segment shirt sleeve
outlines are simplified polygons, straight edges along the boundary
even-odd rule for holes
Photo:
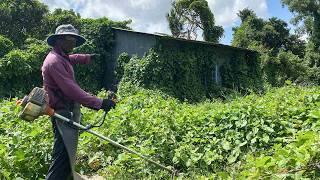
[[[91,56],[88,54],[71,54],[73,55],[69,55],[70,62],[72,65],[79,64],[86,64],[90,63],[91,59]]]
[[[59,63],[54,63],[56,64],[52,64],[49,68],[50,74],[51,74],[53,79],[59,88],[63,93],[66,97],[87,107],[97,110],[101,108],[102,103],[102,99],[100,99],[95,96],[93,96],[81,89],[79,85],[74,81],[71,75],[67,71],[63,65]]]

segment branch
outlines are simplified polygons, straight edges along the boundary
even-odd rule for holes
[[[188,20],[190,22],[194,24],[201,29],[204,30],[204,28],[199,24],[201,24],[198,20],[198,22],[191,19],[187,16],[183,14],[180,16],[182,16]],[[190,16],[192,16],[191,14]]]
[[[286,174],[290,173],[294,173],[306,170],[314,170],[319,169],[320,171],[320,161],[319,163],[315,163],[308,165],[307,166],[296,169],[289,170],[287,169],[283,169],[279,172],[276,174],[282,174],[286,173]]]

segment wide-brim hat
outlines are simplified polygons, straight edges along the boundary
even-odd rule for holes
[[[54,46],[55,44],[56,39],[62,36],[71,36],[75,38],[76,38],[76,47],[77,47],[83,44],[86,40],[83,36],[79,35],[79,31],[73,26],[70,24],[63,24],[65,25],[61,25],[56,28],[55,34],[50,35],[47,39],[47,43],[51,46]]]

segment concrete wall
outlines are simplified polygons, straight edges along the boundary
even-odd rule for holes
[[[119,30],[114,28],[115,44],[113,52],[113,58],[116,60],[119,56],[121,53],[125,52],[129,54],[130,56],[135,55],[139,55],[137,56],[142,57],[145,53],[146,52],[155,45],[156,41],[156,37],[153,35],[128,31]]]

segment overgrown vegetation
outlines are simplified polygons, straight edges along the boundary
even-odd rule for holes
[[[102,127],[95,130],[119,142],[153,158],[167,165],[174,166],[180,173],[180,179],[209,178],[219,177],[224,179],[233,178],[239,179],[272,178],[284,177],[291,178],[309,178],[314,179],[319,176],[319,165],[320,91],[319,87],[312,87],[306,88],[295,86],[291,86],[278,89],[272,89],[264,95],[251,95],[244,97],[239,97],[227,102],[214,101],[191,105],[187,103],[182,103],[158,91],[145,90],[133,85],[127,85],[121,91],[121,100],[117,107],[108,114],[106,122]],[[29,179],[43,178],[47,171],[49,162],[52,142],[51,124],[47,118],[42,118],[31,124],[17,118],[18,110],[13,100],[2,100],[0,107],[0,178],[15,179],[19,177]],[[77,165],[78,171],[87,174],[99,174],[109,179],[123,178],[128,179],[163,178],[167,180],[170,176],[167,172],[147,163],[139,158],[98,139],[84,132],[80,137],[79,155]],[[83,109],[84,115],[83,123],[92,122],[102,114],[88,109]]]
[[[124,74],[122,82],[130,82],[151,89],[157,89],[162,91],[181,100],[186,100],[190,102],[198,102],[207,98],[221,97],[222,92],[227,93],[225,89],[234,90],[245,93],[249,91],[262,91],[262,84],[259,59],[254,52],[248,52],[241,50],[220,48],[198,43],[190,43],[183,41],[178,41],[168,38],[159,38],[157,46],[149,51],[143,58],[135,57],[129,60],[127,56],[122,55],[120,59],[119,75],[123,70]],[[221,80],[217,81],[217,68],[220,69]],[[127,58],[128,63],[123,65],[123,57]]]
[[[287,23],[280,19],[273,17],[267,20],[257,17],[254,11],[246,8],[238,13],[238,15],[242,22],[240,26],[233,29],[234,31],[232,43],[233,46],[247,48],[258,51],[261,56],[261,65],[264,76],[265,83],[269,84],[272,86],[283,86],[287,80],[295,83],[307,85],[314,84],[319,84],[319,52],[316,45],[314,43],[314,36],[308,39],[308,43],[301,39],[301,34],[290,34],[290,30]],[[301,8],[312,6],[313,2],[289,1],[283,0],[284,4],[289,4],[289,8],[293,11],[296,11],[300,13]],[[297,18],[306,18],[304,13],[311,14],[308,12],[301,12],[302,14],[297,16]],[[314,24],[319,29],[320,27]],[[307,11],[305,8],[303,11]]]
[[[114,85],[120,82],[118,94],[121,99],[116,108],[109,113],[105,124],[96,131],[178,170],[180,179],[316,179],[320,177],[320,143],[319,131],[320,127],[320,84],[319,23],[319,13],[310,8],[314,5],[311,1],[281,0],[290,10],[299,13],[295,20],[304,20],[302,30],[312,37],[307,42],[300,39],[300,34],[291,34],[286,22],[276,18],[265,20],[259,18],[251,9],[244,9],[238,14],[242,22],[240,26],[234,28],[233,46],[251,49],[258,52],[224,49],[219,46],[213,47],[165,37],[157,39],[157,44],[143,57],[131,57],[127,54],[123,54],[118,58],[116,72],[113,72],[112,56],[113,38],[111,27],[127,28],[131,21],[115,22],[106,18],[92,19],[84,19],[72,10],[57,9],[52,12],[43,4],[36,0],[2,0],[0,5],[0,179],[43,179],[47,172],[51,157],[53,134],[50,120],[46,117],[42,117],[32,124],[18,119],[19,108],[15,106],[15,97],[24,95],[34,87],[42,84],[40,66],[50,49],[44,41],[47,35],[53,33],[56,27],[63,23],[70,23],[76,26],[88,40],[84,45],[76,49],[75,52],[100,54],[93,61],[91,65],[75,67],[78,83],[86,90],[97,94],[102,88],[117,89]],[[79,155],[77,161],[77,171],[86,174],[99,174],[109,179],[170,179],[170,174],[91,135],[82,132],[80,138]],[[188,10],[197,21],[208,16],[208,24],[202,24],[205,40],[217,42],[223,29],[214,25],[214,18],[212,13],[208,11],[206,1],[188,1],[180,0],[175,10]],[[84,117],[83,123],[94,122],[103,113],[83,108]],[[182,31],[180,22],[173,22]],[[218,69],[222,79],[215,76]],[[176,16],[172,10],[171,17]],[[102,91],[99,96],[105,97]],[[218,56],[216,51],[222,51]],[[211,35],[215,31],[217,36]]]

